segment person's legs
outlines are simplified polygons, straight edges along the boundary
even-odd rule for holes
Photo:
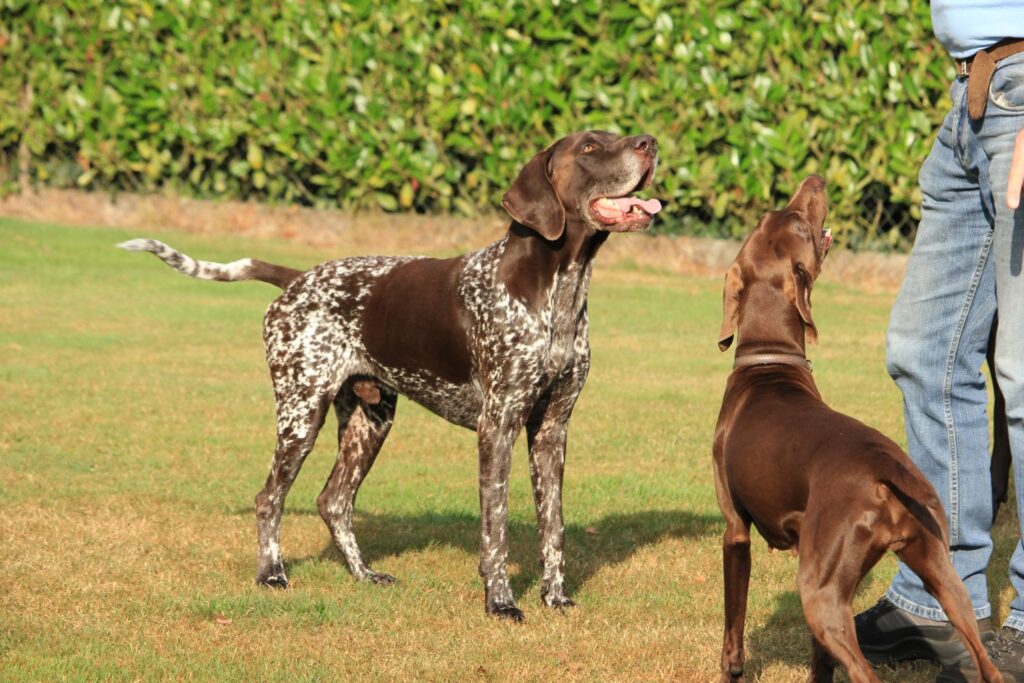
[[[978,131],[978,138],[989,160],[988,169],[995,225],[992,252],[992,258],[995,275],[999,322],[996,344],[996,370],[1006,401],[1011,451],[1014,456],[1014,462],[1019,525],[1024,529],[1024,272],[1024,209],[1012,210],[1006,206],[1007,179],[1016,135],[1024,126],[1024,53],[1001,62],[993,77],[990,97],[983,124]],[[1004,625],[1024,631],[1024,548],[1019,541],[1010,562],[1010,581],[1017,592]]]
[[[1024,211],[1006,208],[1007,181],[1015,137],[1024,126],[1024,54],[1002,61],[992,80],[987,110],[981,123],[969,123],[964,112],[962,82],[953,88],[954,108],[922,173],[921,184],[925,197],[922,222],[905,283],[894,308],[888,341],[888,367],[904,393],[909,453],[935,485],[949,515],[953,563],[967,585],[978,617],[990,615],[984,571],[991,555],[986,397],[979,373],[991,316],[998,303],[999,323],[995,369],[1006,397],[1017,488],[1019,526],[1024,527],[1024,275]],[[976,679],[973,662],[965,656],[951,662],[941,655],[949,625],[925,620],[946,618],[920,590],[920,581],[902,565],[885,599],[858,617],[857,628],[880,641],[895,632],[910,646],[901,647],[895,658],[917,651],[946,662],[936,681],[950,683]],[[1010,580],[1017,592],[1002,631],[983,634],[992,660],[1007,681],[1024,681],[1024,546],[1019,541],[1010,563]],[[945,246],[964,250],[958,259],[934,243],[942,231],[956,228],[956,244]],[[928,272],[939,264],[949,267],[947,281]],[[949,334],[957,292],[961,292],[959,315]],[[942,374],[938,351],[928,346],[950,350]],[[966,286],[964,276],[974,259],[974,274]],[[892,657],[894,650],[879,647],[877,654]],[[952,170],[951,159],[961,163],[962,175]],[[976,198],[960,183],[975,184]],[[962,213],[973,202],[970,216]]]
[[[991,498],[988,454],[987,395],[981,369],[995,310],[995,277],[989,256],[992,238],[991,212],[982,197],[986,160],[966,114],[964,82],[958,81],[952,89],[953,107],[921,172],[920,183],[923,195],[922,218],[909,260],[907,274],[892,311],[887,339],[887,368],[903,393],[908,453],[936,489],[947,514],[954,567],[966,584],[977,618],[991,615],[985,572],[991,553]],[[902,564],[885,598],[917,617],[945,621],[947,617],[910,569]]]

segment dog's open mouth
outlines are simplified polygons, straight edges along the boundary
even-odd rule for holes
[[[590,202],[590,208],[595,218],[604,225],[615,226],[621,229],[642,229],[650,223],[652,216],[660,211],[662,206],[658,199],[644,199],[632,196],[616,197],[601,197]]]
[[[824,228],[821,237],[821,249],[822,259],[828,252],[833,242],[832,232],[830,228]]]

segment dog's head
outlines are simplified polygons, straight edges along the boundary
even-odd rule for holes
[[[730,346],[739,324],[742,298],[754,282],[762,282],[781,289],[789,302],[798,312],[809,342],[817,342],[817,331],[811,315],[811,291],[832,241],[831,232],[823,226],[829,205],[824,180],[815,174],[805,179],[785,207],[764,215],[753,232],[747,239],[726,275],[724,295],[724,317],[719,337],[719,347],[723,352]]]
[[[630,232],[644,230],[649,226],[652,216],[662,208],[657,199],[644,200],[631,195],[648,187],[653,180],[657,163],[657,140],[649,135],[622,137],[604,131],[587,131],[566,136],[535,156],[522,170],[503,198],[502,205],[515,221],[531,228],[548,240],[558,240],[567,224],[579,224],[591,230]]]

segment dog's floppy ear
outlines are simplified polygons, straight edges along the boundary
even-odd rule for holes
[[[803,265],[798,263],[794,265],[791,273],[786,283],[786,294],[795,305],[805,326],[806,339],[811,343],[817,343],[818,333],[811,314],[811,303],[810,299],[813,280]]]
[[[737,328],[740,294],[743,288],[742,272],[738,263],[734,261],[726,275],[723,296],[723,320],[718,343],[719,349],[723,352],[729,348],[733,340]]]
[[[548,165],[553,147],[549,148],[538,154],[522,169],[510,188],[505,192],[501,205],[515,221],[533,229],[549,241],[557,240],[563,234],[565,223],[565,211],[561,202],[556,193],[548,171]]]

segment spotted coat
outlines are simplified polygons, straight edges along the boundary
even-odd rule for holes
[[[335,466],[318,500],[319,510],[355,578],[390,584],[394,579],[367,566],[351,529],[354,500],[392,425],[399,392],[478,436],[481,525],[480,573],[484,581],[486,610],[521,621],[511,590],[508,573],[508,480],[513,442],[525,426],[529,445],[530,471],[538,517],[542,562],[541,597],[546,606],[572,606],[564,588],[564,529],[561,500],[568,421],[589,369],[587,295],[594,255],[610,231],[643,229],[651,217],[633,209],[611,225],[592,216],[589,205],[601,197],[625,195],[650,183],[656,163],[656,144],[651,137],[620,138],[600,132],[566,137],[533,159],[507,194],[504,204],[515,220],[504,238],[478,251],[445,260],[417,257],[359,257],[327,262],[303,273],[247,258],[225,265],[195,260],[155,240],[135,240],[119,245],[129,250],[150,251],[184,274],[204,279],[228,280],[260,279],[284,287],[282,295],[270,305],[264,319],[264,342],[277,405],[277,446],[266,484],[256,497],[259,544],[257,582],[273,586],[287,586],[278,537],[284,500],[332,405],[338,419],[339,452]],[[603,159],[591,155],[595,145],[607,150]],[[572,163],[581,154],[590,155],[585,164]]]

